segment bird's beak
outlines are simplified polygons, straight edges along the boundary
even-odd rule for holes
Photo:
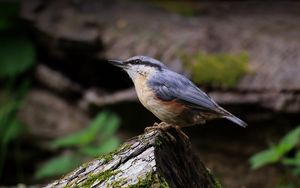
[[[122,68],[126,68],[128,66],[124,63],[122,62],[124,61],[116,60],[108,60],[108,62],[115,66]]]

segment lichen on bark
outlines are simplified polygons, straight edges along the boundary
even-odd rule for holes
[[[172,129],[167,131],[153,130],[131,139],[121,147],[115,151],[82,165],[77,169],[58,180],[45,187],[81,187],[85,188],[90,187],[111,188],[109,187],[120,188],[156,187],[164,188],[171,187],[192,187],[215,188],[220,188],[220,184],[216,181],[214,177],[198,159],[191,149],[190,142],[181,138],[175,130]]]

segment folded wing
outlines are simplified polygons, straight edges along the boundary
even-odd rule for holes
[[[224,109],[215,103],[207,94],[202,91],[195,85],[185,77],[181,75],[171,71],[167,71],[162,74],[152,77],[148,82],[149,86],[154,90],[154,92],[159,99],[167,101],[172,100],[176,100],[190,107],[195,110],[204,111],[220,115],[220,117],[223,117],[243,127],[248,125],[243,121]]]
[[[210,111],[217,112],[218,106],[207,94],[202,91],[190,81],[188,79],[181,75],[171,71],[168,71],[163,74],[152,77],[148,82],[149,86],[153,89],[157,97],[165,101],[174,100],[174,99],[187,105],[194,109],[206,111]]]

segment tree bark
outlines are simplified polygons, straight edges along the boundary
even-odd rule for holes
[[[192,151],[190,142],[179,135],[176,130],[172,128],[167,131],[152,130],[129,140],[121,146],[118,150],[82,165],[78,168],[61,179],[47,185],[46,188],[55,187],[175,187],[182,188],[186,187],[201,188],[219,188],[221,186],[211,173],[197,157],[195,153]]]

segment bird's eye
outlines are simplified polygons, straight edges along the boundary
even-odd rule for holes
[[[140,64],[141,61],[138,59],[130,61],[127,63],[134,64]]]
[[[128,64],[137,65],[135,64],[140,64],[142,61],[139,59],[135,59],[133,60],[129,60],[124,62],[124,63]]]

